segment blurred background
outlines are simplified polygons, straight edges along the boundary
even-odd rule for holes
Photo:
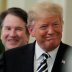
[[[34,6],[32,5],[38,2],[47,1],[51,2],[51,1],[56,3],[61,4],[64,10],[64,21],[63,30],[63,34],[62,41],[70,45],[72,45],[72,27],[71,29],[72,25],[71,22],[72,24],[72,7],[71,9],[72,5],[72,0],[0,0],[0,13],[5,10],[12,7],[19,7],[27,11],[31,8],[30,7]],[[28,42],[33,42],[34,40],[34,38],[30,37],[30,41]]]

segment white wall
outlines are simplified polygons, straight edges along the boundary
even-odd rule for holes
[[[65,34],[65,42],[71,45],[72,45],[72,0],[66,0],[66,9],[65,13],[66,11],[65,18],[65,27],[66,25]]]
[[[28,11],[29,8],[35,3],[36,3],[36,0],[7,0],[7,8],[14,7],[19,7],[23,9]]]
[[[7,8],[14,7],[19,7],[23,9],[24,9],[25,5],[25,0],[7,0]]]

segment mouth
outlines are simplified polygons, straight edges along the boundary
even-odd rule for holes
[[[13,43],[17,43],[18,41],[18,39],[8,39],[8,42]]]
[[[56,39],[56,37],[46,37],[46,38],[48,41]]]

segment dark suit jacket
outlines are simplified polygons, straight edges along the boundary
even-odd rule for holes
[[[0,72],[4,72],[4,66],[5,68],[4,63],[4,52],[5,50],[3,45],[0,39]]]
[[[1,39],[0,42],[0,54],[2,54],[5,50],[4,46],[3,45]]]
[[[6,72],[34,72],[34,59],[35,45],[35,41],[34,43],[23,46],[19,48],[10,50],[6,52]],[[66,58],[65,54],[67,53],[68,49],[71,49],[71,47],[65,44],[61,43],[56,57],[53,68],[52,67],[52,72],[62,72],[62,69],[65,64],[64,63],[65,61],[64,60],[66,60]],[[63,72],[65,72],[64,69]],[[63,60],[63,62],[61,61]]]

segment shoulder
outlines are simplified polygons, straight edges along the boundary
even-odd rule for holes
[[[69,45],[61,42],[60,44],[60,48],[61,47],[64,49],[72,49],[72,46]]]
[[[69,54],[70,56],[70,54],[72,51],[72,46],[69,45],[61,42],[59,48],[58,53],[57,51],[58,58],[60,55],[62,59],[63,58],[66,59]]]
[[[7,72],[11,72],[9,71],[13,72],[13,71],[17,72],[18,70],[18,72],[23,70],[23,71],[27,70],[23,68],[23,67],[27,68],[29,63],[30,65],[33,59],[33,57],[34,53],[33,55],[34,51],[34,47],[33,49],[34,43],[30,43],[32,44],[28,44],[21,47],[9,50],[5,52],[5,58],[6,68],[8,69]]]
[[[64,43],[61,43],[61,47],[67,51],[67,52],[72,51],[72,46],[69,45]]]
[[[63,66],[63,70],[66,70],[62,72],[72,72],[72,67],[71,69],[72,65],[72,46],[71,46],[67,44],[63,44],[65,43],[62,44],[65,49],[64,58],[63,58],[65,61],[65,65]]]
[[[16,56],[20,56],[29,52],[32,51],[33,47],[31,47],[35,44],[32,43],[30,44],[29,44],[19,47],[12,49],[9,50],[5,52],[5,56],[8,57],[12,56],[10,57],[14,56],[12,57]]]
[[[61,51],[63,51],[64,57],[67,59],[71,57],[72,53],[72,46],[69,45],[64,43],[61,43],[61,48],[62,46]]]

